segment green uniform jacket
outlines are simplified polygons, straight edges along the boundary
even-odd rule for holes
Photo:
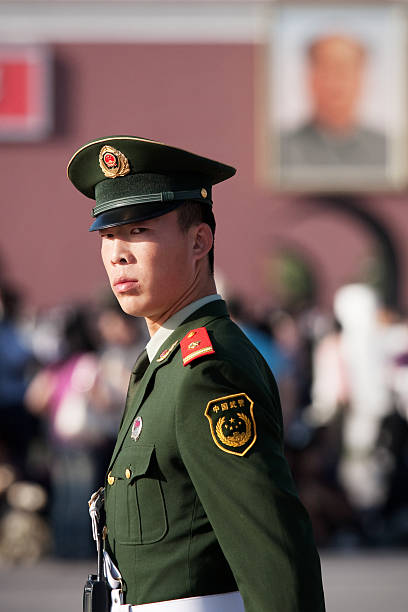
[[[193,596],[241,590],[246,612],[321,612],[325,610],[319,561],[308,516],[298,498],[283,451],[282,417],[277,387],[271,371],[259,353],[229,317],[223,300],[202,307],[174,331],[158,352],[135,390],[130,384],[124,417],[112,458],[106,485],[107,547],[124,578],[126,603],[137,604]],[[205,326],[214,350],[213,354],[203,354],[184,366],[179,342],[191,331]],[[136,416],[143,419],[139,438],[131,438]],[[163,350],[171,347],[171,351],[160,358]]]

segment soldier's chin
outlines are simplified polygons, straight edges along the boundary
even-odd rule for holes
[[[126,314],[134,316],[144,316],[140,310],[140,300],[134,295],[115,295],[122,309]]]

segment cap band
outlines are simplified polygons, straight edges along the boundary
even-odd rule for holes
[[[166,202],[174,200],[183,200],[196,199],[203,202],[213,203],[208,195],[208,191],[204,189],[195,189],[197,190],[181,191],[174,192],[170,191],[148,194],[128,196],[119,198],[98,204],[92,209],[92,216],[96,217],[98,215],[109,210],[126,206],[151,202]]]

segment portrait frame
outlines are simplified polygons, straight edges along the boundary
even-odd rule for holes
[[[340,192],[373,191],[390,191],[402,189],[408,185],[408,83],[407,77],[408,13],[405,7],[383,2],[355,5],[345,1],[332,3],[286,3],[273,7],[266,18],[265,39],[260,71],[262,98],[257,105],[260,164],[263,180],[274,189],[285,191]],[[326,52],[335,38],[347,50],[346,42],[356,43],[364,56],[360,69],[359,83],[352,106],[350,90],[345,92],[335,82],[340,89],[336,104],[334,95],[316,94],[317,84],[316,70],[312,60],[318,44],[324,39]],[[322,117],[346,122],[347,110],[353,121],[352,127],[327,129],[315,119],[321,113]],[[325,75],[324,88],[330,82]],[[342,74],[340,68],[335,74]]]

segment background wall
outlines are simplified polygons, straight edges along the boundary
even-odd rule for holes
[[[92,203],[75,191],[66,178],[65,168],[72,153],[87,140],[111,134],[132,134],[160,140],[237,166],[236,178],[215,188],[215,209],[218,222],[216,246],[218,269],[229,286],[257,307],[277,299],[267,273],[268,261],[278,249],[289,248],[304,257],[316,279],[318,304],[329,307],[335,288],[359,276],[376,247],[372,235],[350,217],[295,194],[279,194],[261,181],[262,145],[266,127],[264,114],[265,67],[262,61],[265,21],[272,2],[192,2],[120,2],[113,5],[102,2],[0,2],[2,40],[34,39],[49,45],[54,57],[55,130],[45,142],[26,144],[0,143],[0,164],[2,180],[0,252],[5,270],[24,292],[28,302],[37,307],[78,299],[85,300],[106,283],[98,254],[98,237],[87,233]],[[366,196],[363,206],[384,222],[400,255],[404,276],[401,281],[403,305],[408,301],[405,279],[407,264],[406,193]]]

